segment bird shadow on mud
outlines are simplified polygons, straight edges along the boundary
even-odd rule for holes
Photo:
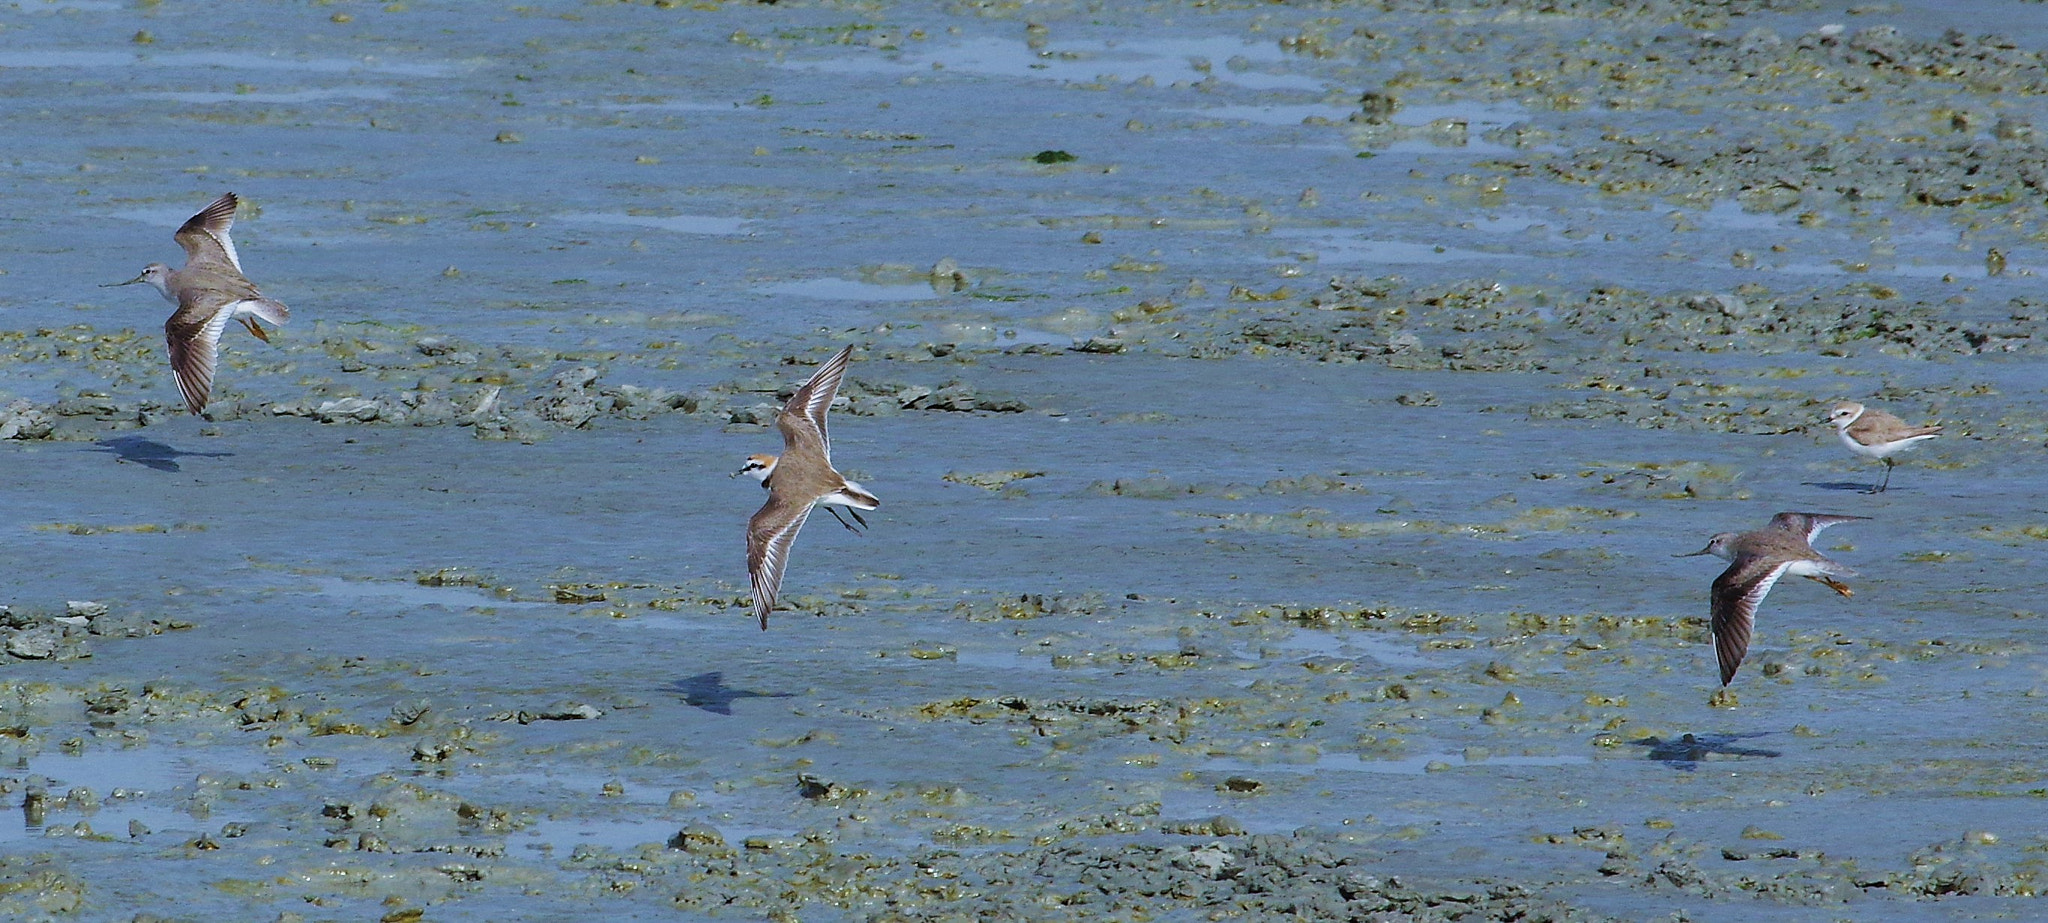
[[[1823,490],[1838,491],[1850,491],[1869,494],[1873,491],[1876,483],[1850,482],[1804,482],[1804,486]]]
[[[216,458],[233,456],[232,452],[186,452],[167,444],[138,436],[123,436],[96,441],[91,451],[110,453],[116,456],[119,462],[139,464],[155,470],[171,472],[179,471],[181,467],[175,459],[185,457]]]
[[[1722,760],[1758,757],[1771,758],[1781,756],[1781,751],[1734,746],[1735,741],[1764,736],[1763,732],[1743,734],[1718,734],[1696,735],[1688,732],[1675,739],[1666,739],[1653,736],[1628,742],[1648,749],[1646,758],[1661,762],[1674,769],[1690,772],[1697,769],[1699,763],[1711,759]]]
[[[668,686],[669,691],[680,694],[685,704],[719,715],[732,715],[731,703],[742,698],[773,698],[792,697],[792,693],[767,693],[731,688],[724,684],[722,672],[709,672],[673,681]]]

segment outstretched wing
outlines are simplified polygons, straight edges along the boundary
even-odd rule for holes
[[[1718,577],[1712,585],[1711,626],[1723,686],[1728,685],[1745,656],[1751,642],[1756,610],[1773,586],[1792,565],[1791,561],[1772,562],[1762,559],[1740,558]]]
[[[259,296],[243,299],[230,292],[215,288],[188,287],[180,290],[180,308],[166,321],[165,330],[171,365],[179,389],[195,416],[202,412],[208,401],[216,370],[219,341],[229,322],[239,315],[251,315],[281,326],[290,314],[284,304]],[[250,323],[251,332],[265,339],[255,324]],[[254,291],[250,286],[242,285],[233,287]]]
[[[755,598],[755,606],[762,630],[766,630],[769,614],[773,610],[790,551],[794,541],[813,508],[810,502],[794,503],[771,491],[770,498],[750,520],[747,536],[748,542],[747,562]]]
[[[175,238],[187,255],[187,268],[202,267],[213,268],[222,264],[239,274],[241,269],[230,231],[239,200],[233,192],[224,194],[186,221],[175,234]]]
[[[1790,512],[1780,512],[1774,516],[1767,528],[1788,531],[1801,536],[1803,540],[1810,544],[1814,537],[1830,526],[1840,523],[1870,519],[1864,516]]]
[[[215,375],[219,338],[234,313],[234,303],[226,300],[227,296],[217,291],[202,290],[186,293],[178,311],[166,322],[165,330],[171,366],[178,387],[193,414],[200,414],[207,404]]]
[[[776,421],[785,439],[786,449],[785,454],[802,446],[809,445],[829,460],[830,452],[827,413],[849,364],[851,349],[851,345],[843,348],[819,366],[812,376],[790,397]]]

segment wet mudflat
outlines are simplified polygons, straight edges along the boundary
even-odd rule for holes
[[[0,910],[23,919],[1629,919],[2030,919],[2047,839],[2030,819],[2048,792],[2040,751],[2044,397],[2041,92],[2048,12],[2031,6],[1665,3],[1329,6],[880,4],[178,5],[30,3],[0,17],[12,217],[0,221],[0,462],[7,467],[0,740]],[[884,499],[862,537],[813,517],[768,633],[749,616],[741,531],[762,493],[726,474],[775,441],[773,407],[844,343],[858,348],[833,424],[835,462]],[[271,345],[230,338],[208,417],[185,415],[161,357],[161,302],[134,289],[93,289],[177,254],[170,230],[227,189],[247,200],[235,232],[248,274],[295,313]],[[1796,579],[1773,591],[1732,694],[1717,695],[1704,617],[1716,560],[1671,558],[1782,509],[1858,514],[1817,546],[1863,573],[1850,600]],[[1821,418],[1844,397],[1949,427],[1870,496],[1879,467],[1845,453]]]

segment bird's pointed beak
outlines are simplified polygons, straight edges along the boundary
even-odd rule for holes
[[[742,468],[730,473],[729,478],[735,478],[748,472],[747,467],[743,466]]]
[[[1697,552],[1671,555],[1674,557],[1681,557],[1702,556],[1707,555],[1712,553],[1712,545]]]
[[[145,273],[124,282],[116,283],[102,284],[97,287],[118,287],[140,283],[146,281],[147,274]]]

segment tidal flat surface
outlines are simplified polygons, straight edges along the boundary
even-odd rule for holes
[[[32,3],[0,5],[0,97],[10,209],[0,220],[0,604],[1,917],[29,920],[1924,920],[2036,918],[2048,848],[2040,627],[2048,570],[2048,350],[2038,272],[2048,264],[2048,6],[1986,2],[1029,3]],[[730,474],[748,453],[778,449],[772,412],[818,361],[851,342],[856,357],[832,420],[836,463],[883,498],[864,536],[812,518],[765,634],[749,612],[742,528],[763,494]],[[208,415],[185,414],[162,357],[164,303],[142,288],[96,288],[178,255],[171,230],[223,190],[245,199],[234,233],[248,275],[294,312],[270,344],[230,337]],[[1704,617],[1718,560],[1673,557],[1784,510],[1856,514],[1817,547],[1861,572],[1850,600],[1789,580],[1764,603],[1750,660],[1720,694]],[[1871,496],[1880,467],[1845,453],[1822,418],[1842,398],[1948,427]]]

